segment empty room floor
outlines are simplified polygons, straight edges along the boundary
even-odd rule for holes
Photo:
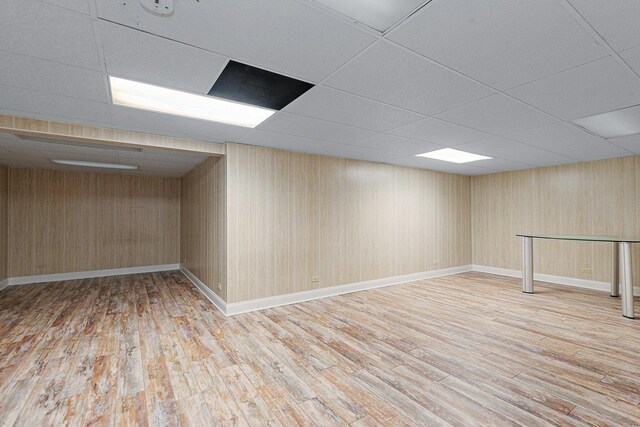
[[[607,294],[539,283],[534,295],[522,295],[518,279],[469,273],[378,289],[224,318],[179,271],[10,287],[0,292],[0,409],[2,425],[114,425],[211,425],[217,422],[223,425],[477,425],[640,425],[640,323],[620,317],[620,302]]]

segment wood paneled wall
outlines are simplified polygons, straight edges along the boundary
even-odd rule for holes
[[[174,178],[145,177],[111,174],[65,172],[45,170],[9,169],[9,276],[13,277],[179,263],[179,205],[180,193],[179,180]]]
[[[521,270],[521,240],[514,235],[521,232],[559,234],[640,235],[640,157],[622,158],[569,165],[510,172],[474,177],[472,183],[473,264]],[[611,244],[578,242],[534,241],[534,272],[591,280],[609,281],[611,272]],[[640,271],[640,247],[634,245],[634,262],[636,279]]]
[[[223,299],[227,298],[226,281],[226,198],[225,158],[210,157],[195,168],[181,179],[181,236],[180,240],[181,254],[181,263],[214,292]]]
[[[469,177],[367,162],[304,154],[237,144],[226,144],[227,183],[228,258],[227,271],[227,302],[231,303],[313,289],[470,264],[471,260],[470,197],[470,181]],[[318,276],[318,283],[312,281],[312,276]]]
[[[4,166],[0,165],[0,281],[2,281],[8,277],[8,199],[8,168]]]

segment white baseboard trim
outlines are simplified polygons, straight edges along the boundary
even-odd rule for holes
[[[180,264],[180,269],[185,275],[200,291],[222,314],[227,315],[226,302],[216,294],[210,289],[188,269],[184,266]]]
[[[605,282],[590,280],[545,274],[538,273],[534,273],[534,280],[556,284],[564,285],[606,292],[610,292],[611,286],[609,282]],[[518,270],[507,269],[488,266],[476,265],[472,266],[473,271],[484,273],[518,278],[522,278],[522,272]],[[640,287],[634,287],[634,295],[640,295]]]
[[[211,290],[185,267],[181,266],[181,270],[201,292],[204,296],[212,302],[224,316],[229,316],[292,304],[328,297],[377,288],[395,285],[472,271],[472,265],[463,266],[418,273],[360,282],[349,284],[270,297],[234,303],[227,303]]]
[[[44,275],[14,277],[7,279],[10,286],[41,283],[92,278],[145,273],[157,272],[175,270],[179,270],[180,264],[166,264],[164,265],[158,265],[126,268],[78,272]]]
[[[471,265],[457,267],[392,277],[354,283],[276,296],[257,299],[235,303],[226,303],[226,315],[234,315],[254,311],[297,303],[344,294],[366,290],[401,284],[421,280],[461,273],[471,271]]]
[[[4,279],[0,281],[0,291],[8,286],[9,286],[9,279]]]

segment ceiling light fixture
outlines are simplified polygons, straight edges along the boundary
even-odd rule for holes
[[[245,127],[254,128],[276,112],[272,110],[234,102],[208,96],[194,94],[110,76],[110,82],[112,98],[114,104],[158,112],[207,120]]]
[[[381,33],[383,33],[429,2],[424,0],[352,0],[348,1],[342,0],[314,0],[318,3],[330,9],[369,27]]]
[[[449,148],[442,149],[417,155],[415,156],[430,158],[450,162],[461,164],[461,163],[465,163],[492,158],[487,156],[479,155],[458,150]]]
[[[577,125],[604,138],[612,138],[631,135],[640,133],[640,105],[635,106],[574,120],[572,121]]]
[[[75,166],[95,168],[109,169],[126,170],[139,170],[139,166],[122,164],[117,164],[96,162],[69,160],[51,159],[51,162],[62,165]]]

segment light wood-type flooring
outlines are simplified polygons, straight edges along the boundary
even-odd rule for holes
[[[359,425],[607,425],[628,426],[640,424],[640,321],[621,318],[619,299],[611,299],[608,294],[537,283],[535,295],[521,294],[519,280],[476,273],[468,273],[340,296],[226,318],[221,315],[179,271],[11,287],[0,291],[0,425],[51,425]]]

